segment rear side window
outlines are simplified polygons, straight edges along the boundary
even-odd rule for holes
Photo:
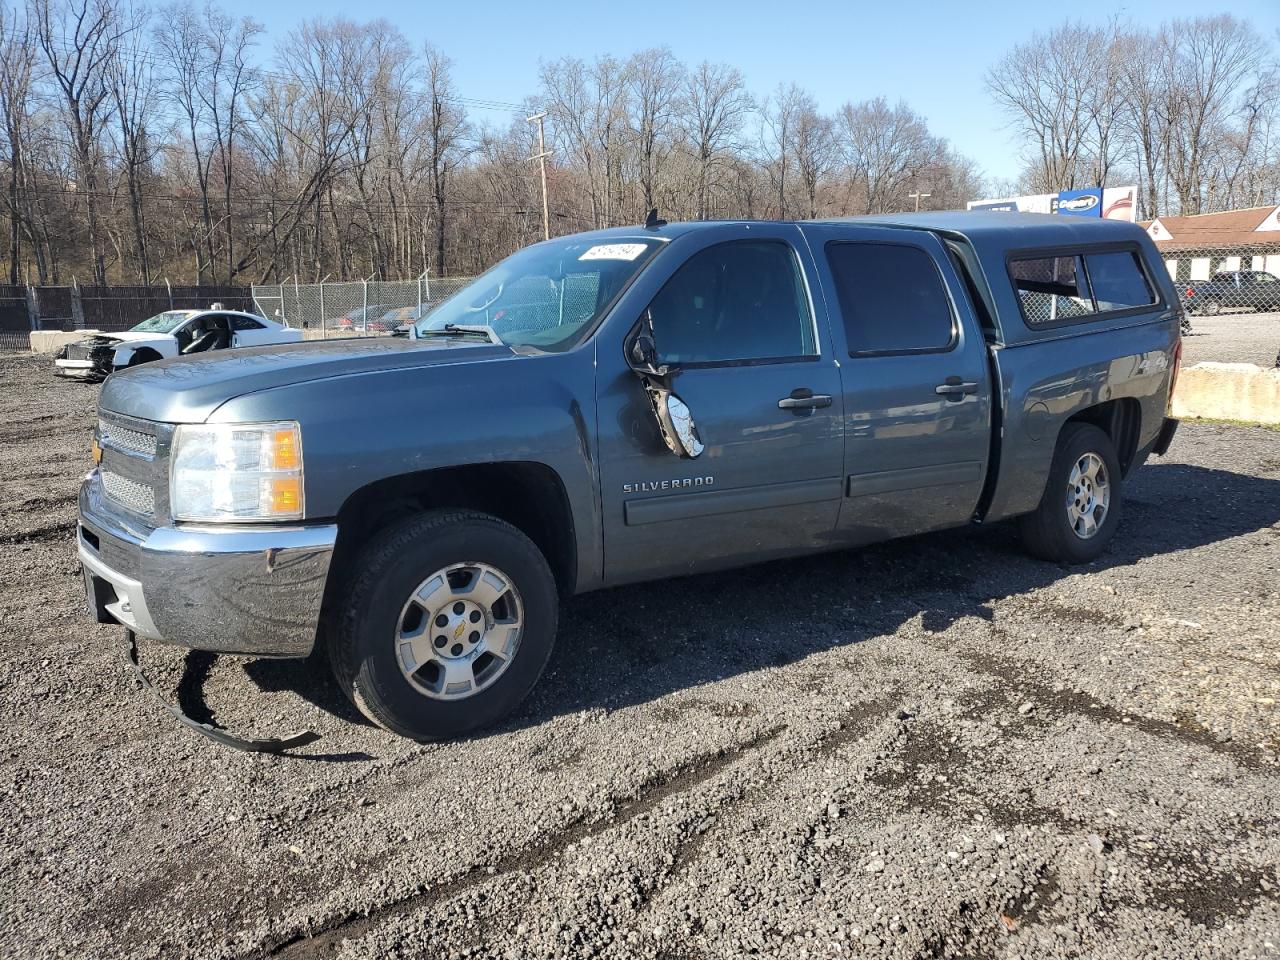
[[[826,254],[836,288],[851,356],[946,351],[955,343],[955,322],[950,300],[933,258],[925,250],[910,245],[838,242],[827,243]]]
[[[265,329],[263,324],[245,317],[232,317],[232,328],[238,331],[247,330],[256,330]]]
[[[1047,325],[1091,316],[1095,311],[1084,276],[1081,257],[1067,255],[1013,260],[1010,265],[1011,277],[1021,303],[1026,322],[1033,326]]]
[[[1085,259],[1090,283],[1098,312],[1152,305],[1156,299],[1143,271],[1135,253],[1130,251],[1086,254]]]
[[[661,362],[688,365],[811,357],[817,354],[812,315],[796,256],[787,243],[771,241],[737,241],[717,245],[696,253],[677,270],[650,304],[655,344]]]

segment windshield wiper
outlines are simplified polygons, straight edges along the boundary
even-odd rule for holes
[[[434,329],[418,330],[418,338],[425,338],[431,336],[466,337],[477,337],[485,341],[498,345],[503,345],[503,341],[489,325],[461,325],[447,322],[442,328]]]

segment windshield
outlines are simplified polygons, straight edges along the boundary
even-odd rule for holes
[[[665,241],[649,237],[602,242],[573,237],[527,247],[503,261],[433,309],[416,323],[420,334],[445,330],[447,325],[462,327],[488,326],[508,346],[531,346],[544,351],[563,351],[573,346],[590,330],[630,281],[641,271]]]
[[[134,332],[161,333],[170,333],[178,327],[192,315],[192,311],[166,311],[145,320],[131,328]]]

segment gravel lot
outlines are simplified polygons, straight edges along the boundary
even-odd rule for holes
[[[1216,316],[1191,316],[1192,336],[1184,338],[1184,363],[1188,364],[1209,361],[1253,363],[1266,368],[1274,365],[1280,352],[1280,313],[1256,313],[1241,312],[1221,314]]]
[[[569,602],[550,672],[522,713],[505,727],[464,742],[418,746],[358,722],[320,663],[245,661],[144,646],[143,661],[169,696],[232,727],[279,734],[310,725],[325,736],[295,757],[263,757],[227,751],[181,728],[134,682],[121,657],[122,631],[86,622],[74,549],[75,491],[87,459],[96,387],[53,381],[48,357],[0,357],[0,620],[8,627],[0,668],[1,957],[652,957],[679,960],[744,957],[1242,958],[1280,955],[1280,435],[1270,430],[1185,424],[1169,454],[1137,474],[1112,553],[1088,568],[1069,569],[1028,559],[1006,527],[938,535],[881,547],[591,595]]]

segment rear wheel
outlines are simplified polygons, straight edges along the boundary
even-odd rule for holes
[[[1204,304],[1203,311],[1205,315],[1212,316],[1218,315],[1221,311],[1221,305],[1219,301],[1215,299],[1210,299]]]
[[[1110,436],[1095,426],[1084,423],[1070,423],[1063,430],[1056,449],[1045,491],[1036,511],[1021,518],[1021,532],[1025,545],[1033,555],[1049,561],[1079,563],[1096,559],[1106,547],[1118,524],[1121,487],[1120,466]]]
[[[421,741],[455,737],[496,722],[520,705],[539,678],[552,649],[557,626],[558,600],[553,574],[538,548],[517,528],[486,514],[453,510],[424,512],[375,537],[357,559],[357,572],[330,640],[330,657],[336,679],[368,719],[396,733]]]

